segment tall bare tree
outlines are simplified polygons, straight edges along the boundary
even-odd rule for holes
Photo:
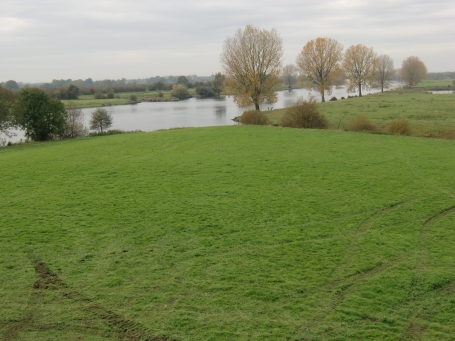
[[[389,85],[395,74],[394,63],[391,57],[387,55],[381,55],[377,58],[376,67],[376,80],[381,88],[381,92],[383,92],[384,88],[388,88]]]
[[[343,68],[348,80],[347,87],[348,92],[352,92],[358,90],[359,96],[362,96],[362,88],[367,89],[373,84],[375,76],[377,54],[376,55],[373,49],[361,44],[350,46],[346,51],[343,60]]]
[[[63,135],[64,138],[74,138],[83,136],[87,135],[87,130],[84,124],[84,116],[81,109],[76,107],[73,103],[69,103],[66,107],[65,123]]]
[[[411,56],[402,61],[402,67],[400,71],[400,75],[403,81],[410,87],[417,84],[421,81],[426,78],[427,74],[427,68],[425,64],[417,56]]]
[[[327,91],[330,96],[334,81],[337,75],[340,71],[340,64],[342,57],[343,46],[339,42],[334,39],[328,38],[319,38],[306,43],[302,50],[298,55],[296,61],[302,75],[306,77],[310,82],[306,84],[308,88],[312,88],[313,85],[316,85],[318,92],[321,94],[322,102],[325,102],[325,92]]]
[[[286,83],[289,90],[292,89],[292,85],[295,81],[296,79],[297,69],[295,65],[293,64],[289,64],[285,66],[284,65],[282,72],[282,80],[285,85]]]
[[[283,50],[282,45],[282,40],[275,29],[270,30],[260,29],[251,25],[247,25],[244,30],[239,29],[233,37],[229,37],[225,40],[220,57],[223,68],[226,75],[226,92],[234,96],[234,100],[239,107],[244,107],[254,104],[256,110],[260,110],[260,103],[273,103],[277,101],[277,94],[275,90],[275,86],[279,81],[279,75],[281,70]]]

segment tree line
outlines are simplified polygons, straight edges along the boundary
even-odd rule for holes
[[[47,95],[42,89],[34,88],[25,88],[16,92],[0,87],[0,133],[8,137],[14,136],[14,129],[23,129],[25,134],[26,138],[35,141],[43,141],[68,138],[73,138],[87,135],[88,131],[84,123],[84,117],[81,110],[70,103],[67,107],[58,99],[53,98]],[[99,131],[102,133],[113,124],[113,120],[112,115],[103,108],[98,108],[91,113],[90,129]]]
[[[72,81],[71,79],[67,80],[53,80],[52,83],[46,83],[36,87],[42,90],[51,97],[62,100],[73,100],[78,99],[80,95],[93,95],[95,99],[114,99],[117,93],[128,92],[167,91],[171,91],[171,95],[179,99],[183,99],[191,97],[189,94],[188,89],[194,88],[197,95],[202,98],[215,97],[220,97],[225,76],[220,73],[216,73],[210,80],[192,82],[185,76],[176,77],[172,76],[166,78],[162,77],[155,77],[154,80],[158,79],[158,82],[140,84],[132,83],[126,83],[126,79],[116,80],[92,81],[90,78],[84,81],[80,80]],[[1,84],[4,88],[15,91],[20,90],[18,85],[15,81],[11,80]],[[175,82],[169,83],[170,79]]]
[[[244,29],[238,29],[233,37],[229,37],[225,40],[220,57],[222,66],[226,75],[225,88],[226,93],[233,95],[235,101],[239,107],[246,107],[252,105],[258,110],[261,103],[273,103],[277,101],[276,88],[281,80],[290,87],[293,78],[298,72],[302,81],[309,90],[314,89],[320,93],[323,103],[325,99],[325,93],[330,94],[334,86],[344,83],[347,87],[348,92],[357,92],[360,97],[363,90],[373,87],[380,87],[382,91],[387,87],[396,74],[392,58],[386,54],[378,56],[372,47],[368,47],[362,44],[352,45],[345,50],[342,44],[331,38],[321,37],[308,41],[296,57],[296,65],[292,64],[282,67],[283,47],[282,39],[275,29],[269,30],[258,28],[248,24]],[[403,60],[401,68],[398,72],[402,80],[410,87],[425,79],[427,74],[427,69],[424,63],[416,56],[411,56]]]

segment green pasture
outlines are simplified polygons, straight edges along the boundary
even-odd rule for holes
[[[432,94],[422,90],[416,90],[398,89],[400,90],[387,91],[383,93],[379,93],[330,102],[321,103],[318,105],[320,110],[327,118],[331,129],[347,129],[349,123],[356,115],[363,115],[381,130],[384,130],[391,121],[397,119],[406,119],[410,123],[412,135],[417,136],[448,137],[455,137],[455,94]],[[285,114],[286,109],[278,109],[266,113],[269,117],[271,122],[277,124],[281,121],[281,117]]]
[[[117,105],[121,105],[130,104],[130,95],[135,95],[139,101],[146,101],[148,98],[153,100],[160,99],[158,95],[160,91],[142,91],[138,92],[129,92],[115,93],[114,95],[121,98],[107,99],[95,99],[93,95],[81,95],[78,100],[63,100],[62,102],[66,104],[71,103],[75,105],[80,108],[85,108],[106,106]],[[164,100],[176,99],[171,96],[171,91],[167,90],[162,90],[163,96],[161,99]],[[191,96],[195,96],[196,95],[194,87],[188,90]]]
[[[255,126],[224,126],[114,135],[0,148],[2,171],[0,213],[0,340],[186,340],[453,340],[455,329],[455,142],[448,140]],[[366,97],[332,105],[363,103],[369,109],[380,103]],[[378,98],[392,104],[391,98],[381,94]]]
[[[424,80],[415,86],[413,87],[418,88],[423,88],[439,90],[452,90],[454,87],[454,79],[444,79],[440,80]]]

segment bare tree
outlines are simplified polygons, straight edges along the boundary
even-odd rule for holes
[[[362,96],[362,88],[370,88],[374,81],[376,69],[376,61],[377,57],[373,49],[374,48],[369,48],[361,44],[350,46],[346,51],[343,60],[343,68],[348,80],[347,87],[348,92],[352,92],[358,90],[359,96]]]
[[[105,109],[103,108],[97,108],[96,110],[92,112],[91,116],[90,125],[90,129],[97,130],[99,130],[102,134],[103,130],[108,128],[112,125],[113,121],[112,115]]]
[[[73,103],[69,103],[66,107],[65,125],[63,135],[64,138],[74,138],[83,136],[87,135],[87,131],[84,124],[84,116],[81,109],[76,107]]]
[[[282,80],[285,85],[286,83],[289,90],[292,89],[292,85],[296,80],[297,69],[295,65],[293,64],[289,64],[285,66],[282,71]]]
[[[247,25],[244,30],[239,29],[233,37],[229,37],[225,40],[220,57],[223,68],[226,75],[226,92],[234,96],[234,100],[239,107],[244,107],[254,104],[256,110],[260,110],[260,103],[273,103],[277,101],[277,94],[275,90],[275,85],[279,83],[279,75],[281,70],[283,50],[282,45],[282,40],[275,29],[270,30],[260,29],[251,25]]]
[[[427,74],[427,67],[418,57],[414,56],[407,57],[402,63],[402,67],[400,71],[400,75],[403,81],[410,87],[417,84],[421,81],[426,78]]]
[[[321,94],[322,102],[325,102],[325,92],[327,91],[330,96],[336,75],[341,71],[340,64],[342,57],[343,46],[339,42],[334,39],[328,38],[319,38],[306,43],[302,50],[298,55],[296,61],[302,75],[306,77],[311,82],[307,84],[307,88],[311,89],[313,85],[316,85],[318,92]]]
[[[383,92],[385,88],[389,88],[390,82],[393,78],[395,74],[394,63],[391,57],[387,55],[382,55],[377,58],[376,67],[376,80],[381,88],[381,92]]]

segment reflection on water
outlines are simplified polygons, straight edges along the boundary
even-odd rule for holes
[[[138,130],[149,131],[160,129],[167,129],[175,127],[189,127],[208,126],[231,125],[236,123],[232,119],[240,115],[246,110],[255,109],[252,107],[239,109],[231,96],[220,99],[197,99],[193,98],[182,101],[174,102],[146,102],[133,105],[112,106],[106,109],[113,115],[113,125],[110,129],[118,129],[128,131]],[[310,95],[314,96],[317,101],[321,100],[320,94],[314,91],[310,92],[305,89],[292,89],[278,92],[278,99],[276,103],[261,105],[261,110],[266,110],[272,107],[276,109],[292,106],[298,97],[302,97],[307,100]],[[334,89],[332,94],[326,96],[326,100],[335,95],[339,100],[342,96],[347,97],[347,91],[343,88],[338,89]],[[85,118],[86,126],[89,126],[91,114],[95,109],[93,108],[82,109]],[[8,140],[15,142],[25,138],[22,132],[19,131],[17,136]],[[375,89],[367,92],[373,93],[379,91]]]
[[[215,114],[218,120],[221,120],[225,118],[226,114],[226,106],[216,106],[215,109]]]

